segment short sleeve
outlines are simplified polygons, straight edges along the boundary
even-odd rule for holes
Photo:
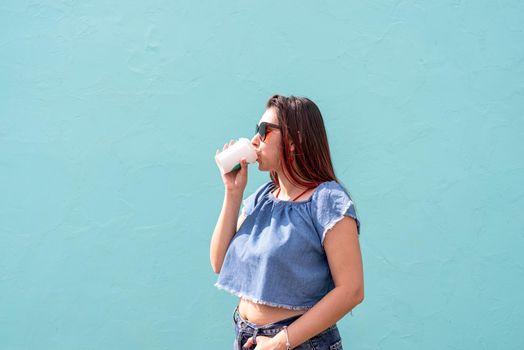
[[[272,184],[272,181],[268,181],[262,185],[253,193],[247,197],[242,201],[243,206],[241,212],[242,216],[247,216],[251,214],[263,195],[267,193],[268,189],[269,191]]]
[[[312,202],[312,212],[313,220],[316,230],[323,246],[326,234],[333,226],[345,216],[353,218],[356,222],[358,235],[360,235],[360,222],[357,216],[355,205],[349,195],[340,184],[335,181],[331,181],[326,183],[321,184],[322,187],[316,192]]]
[[[253,210],[255,203],[255,194],[257,193],[252,193],[252,194],[242,201],[243,206],[241,212],[241,213],[243,216],[247,216],[251,214]]]

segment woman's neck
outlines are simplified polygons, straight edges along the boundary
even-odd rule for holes
[[[277,172],[280,190],[278,194],[279,199],[288,199],[293,198],[298,195],[306,189],[306,187],[300,187],[293,184],[281,173]]]

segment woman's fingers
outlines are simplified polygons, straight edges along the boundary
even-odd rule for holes
[[[239,169],[243,172],[247,172],[248,163],[246,159],[247,158],[242,158],[240,163],[241,165],[241,169]]]
[[[250,337],[243,346],[243,348],[251,348],[252,344],[253,346],[253,341],[252,337]]]
[[[246,181],[247,175],[247,165],[245,157],[240,160],[240,169],[238,170],[238,174],[235,178],[242,181]]]

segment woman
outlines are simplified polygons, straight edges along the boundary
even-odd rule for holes
[[[214,272],[219,274],[216,286],[241,298],[233,314],[233,321],[236,334],[234,349],[254,348],[258,350],[279,349],[343,349],[336,322],[362,301],[364,295],[362,262],[359,243],[360,224],[351,198],[334,174],[324,123],[318,107],[308,98],[275,95],[268,100],[266,110],[257,126],[257,132],[251,141],[256,150],[259,170],[270,172],[271,181],[266,182],[242,202],[243,195],[247,182],[247,162],[243,158],[240,170],[222,175],[225,191],[223,206],[211,240],[210,257]],[[238,215],[242,203],[242,213]],[[222,149],[231,145],[232,141]]]

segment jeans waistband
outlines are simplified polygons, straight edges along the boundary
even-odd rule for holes
[[[277,333],[281,330],[283,326],[288,326],[296,320],[302,316],[300,315],[293,316],[273,323],[262,325],[257,325],[244,319],[240,315],[238,311],[238,304],[234,311],[234,321],[245,333],[249,333],[253,332],[262,335],[273,335]]]

